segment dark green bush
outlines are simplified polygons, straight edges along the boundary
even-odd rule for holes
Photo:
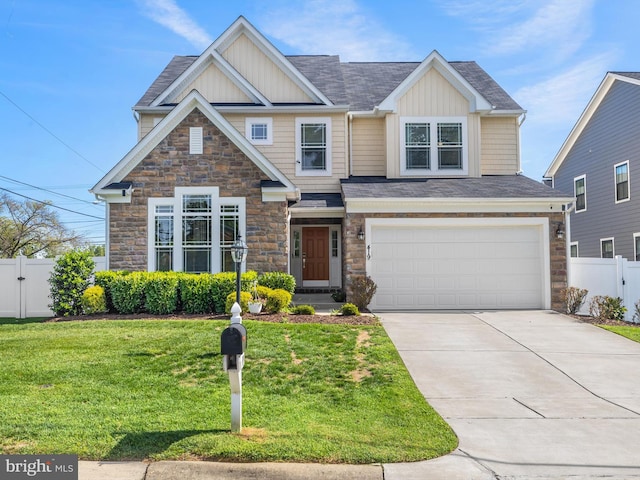
[[[351,303],[345,303],[340,309],[340,313],[345,316],[361,316],[360,312],[358,308],[355,304]]]
[[[78,315],[82,314],[82,294],[90,284],[90,279],[95,265],[90,253],[87,251],[72,251],[60,256],[57,260],[52,273],[48,281],[51,287],[50,292],[50,298],[52,298],[52,302],[49,306],[57,316],[61,316]]]
[[[150,313],[154,314],[163,315],[174,313],[178,310],[178,274],[174,272],[151,272],[146,273],[145,286],[145,310]]]
[[[213,275],[214,280],[212,288],[212,294],[216,312],[221,313],[226,312],[226,300],[228,295],[235,292],[236,288],[236,272],[221,272]],[[257,279],[257,272],[253,271],[249,271],[241,274],[241,291],[250,292],[254,283]]]
[[[265,304],[265,308],[268,313],[277,313],[282,311],[286,309],[289,305],[291,303],[292,297],[291,293],[283,289],[274,289],[269,295]]]
[[[104,288],[98,285],[88,287],[83,293],[81,301],[83,313],[87,315],[93,315],[107,312],[107,309]]]
[[[297,306],[296,306],[291,309],[291,313],[297,315],[315,315],[315,309],[313,306],[309,305],[299,305]]]
[[[215,306],[213,293],[214,276],[210,274],[179,274],[179,284],[180,298],[183,311],[194,314],[199,313],[211,313],[215,311]]]
[[[268,287],[274,290],[278,289],[282,289],[288,292],[292,295],[294,294],[296,285],[295,279],[292,275],[281,272],[266,272],[258,277],[258,284]]]
[[[129,272],[125,271],[114,271],[107,270],[96,272],[94,276],[94,281],[95,285],[100,286],[104,289],[107,311],[113,313],[117,312],[114,307],[111,291],[111,286],[114,280],[119,277],[129,274]]]
[[[147,272],[133,272],[127,275],[118,276],[114,278],[111,284],[111,291],[114,308],[118,314],[127,314],[138,313],[143,311],[145,303],[145,293]]]

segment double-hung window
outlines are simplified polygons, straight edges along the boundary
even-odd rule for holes
[[[467,150],[467,119],[463,117],[402,117],[401,122],[401,175],[464,175],[468,173]]]
[[[296,175],[301,176],[331,176],[331,118],[312,118],[296,118]]]
[[[614,258],[615,253],[614,248],[614,238],[606,238],[600,240],[601,246],[601,258]]]
[[[149,271],[182,271],[194,273],[233,271],[235,266],[231,257],[230,247],[245,228],[245,198],[219,197],[217,187],[177,187],[173,198],[150,198],[148,212],[149,238],[148,267]]]
[[[575,211],[577,212],[586,211],[586,177],[587,176],[584,175],[574,178],[574,195],[576,198],[576,202]]]
[[[629,162],[625,161],[614,166],[615,178],[615,202],[617,203],[627,201],[630,199],[629,184]]]
[[[640,261],[640,233],[635,233],[633,234],[634,244],[634,257],[635,261]]]

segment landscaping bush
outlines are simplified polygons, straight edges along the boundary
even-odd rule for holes
[[[622,299],[618,297],[602,296],[594,296],[591,300],[589,308],[590,315],[595,318],[601,320],[624,320],[624,315],[627,310],[622,304]]]
[[[588,290],[584,289],[580,289],[575,287],[570,287],[563,290],[562,293],[564,299],[565,305],[566,313],[571,314],[576,314],[582,306],[586,299],[587,293],[588,295]]]
[[[208,274],[180,274],[178,278],[180,298],[183,311],[193,314],[204,313],[211,313],[215,311],[215,304],[213,294],[214,275]]]
[[[163,315],[174,313],[178,310],[178,275],[174,272],[151,272],[146,274],[144,289],[145,299],[145,310],[150,313],[154,314]]]
[[[640,323],[640,300],[638,300],[634,305],[635,312],[633,317],[632,320],[635,323]]]
[[[340,309],[340,313],[345,316],[361,316],[360,312],[358,308],[355,304],[351,303],[345,303]]]
[[[57,259],[52,273],[48,281],[51,287],[50,292],[50,298],[52,298],[52,302],[49,306],[57,316],[81,315],[82,311],[82,295],[86,289],[90,284],[90,279],[95,265],[88,251],[71,251],[61,256]]]
[[[106,298],[104,288],[98,285],[88,287],[83,293],[81,301],[83,313],[87,315],[93,315],[107,312]]]
[[[294,294],[296,285],[295,279],[292,275],[281,272],[266,272],[258,277],[258,284],[268,287],[274,290],[279,289],[285,290],[292,295]]]
[[[342,291],[338,291],[331,294],[332,299],[336,302],[338,302],[340,303],[345,301],[346,299],[346,294],[345,292],[341,290]]]
[[[219,313],[226,312],[226,299],[230,293],[235,293],[236,287],[236,272],[222,272],[220,273],[213,274],[212,294],[214,302],[215,311]],[[241,275],[241,291],[250,292],[253,284],[258,279],[257,272],[253,271],[247,271]]]
[[[352,294],[350,300],[353,304],[357,306],[359,310],[366,310],[372,299],[377,289],[377,286],[370,276],[357,276],[352,281]]]
[[[313,306],[309,305],[298,305],[300,306],[296,306],[291,309],[291,313],[297,315],[315,315],[315,309]]]
[[[242,291],[240,293],[240,306],[242,312],[249,312],[248,304],[252,298],[251,293]],[[236,301],[236,292],[234,291],[228,295],[226,300],[225,307],[225,313],[231,314],[231,309]]]
[[[146,272],[133,272],[129,274],[116,277],[111,284],[111,291],[114,307],[117,313],[124,314],[129,314],[142,312],[144,308],[145,302]]]
[[[129,274],[129,272],[125,271],[113,271],[108,270],[104,271],[100,271],[95,273],[94,277],[94,281],[95,285],[100,286],[104,289],[105,298],[107,311],[113,313],[117,310],[114,308],[111,290],[111,286],[114,280],[119,277]]]
[[[282,289],[274,289],[269,295],[266,302],[265,306],[267,313],[277,313],[282,311],[286,309],[289,305],[291,303],[292,297],[291,293],[286,290]]]

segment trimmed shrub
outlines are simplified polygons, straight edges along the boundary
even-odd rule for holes
[[[571,314],[576,314],[585,302],[588,290],[584,289],[580,289],[575,287],[570,287],[563,290],[562,293],[565,303],[566,313]]]
[[[131,274],[116,277],[111,284],[111,291],[114,307],[117,313],[123,314],[142,313],[145,303],[146,272],[132,272]]]
[[[214,302],[215,311],[219,313],[226,312],[226,299],[230,293],[235,293],[236,285],[236,272],[221,272],[213,275],[212,295]],[[241,274],[241,291],[250,292],[254,283],[257,279],[257,272],[253,271],[249,271]]]
[[[95,265],[88,251],[72,251],[60,256],[57,260],[52,273],[48,281],[51,287],[50,292],[50,298],[52,298],[52,302],[49,306],[57,316],[61,316],[78,315],[82,314],[82,296],[84,292],[90,285],[90,279]]]
[[[240,294],[240,306],[242,312],[249,312],[248,303],[251,301],[252,297],[249,292],[241,291]],[[236,301],[236,292],[234,291],[228,295],[226,300],[225,307],[225,313],[231,314],[231,309]]]
[[[178,308],[178,275],[174,272],[151,272],[146,274],[144,289],[145,297],[145,309],[148,313],[162,315],[170,314],[176,312]]]
[[[213,294],[214,277],[210,274],[180,274],[178,278],[180,298],[183,311],[194,314],[199,313],[211,313],[215,311],[215,304]]]
[[[300,306],[296,306],[291,309],[291,313],[297,315],[315,315],[315,309],[313,306],[309,305],[298,305]]]
[[[295,291],[296,284],[295,279],[292,275],[282,272],[266,272],[258,277],[258,284],[268,287],[274,290],[278,289],[282,289],[293,295]]]
[[[345,316],[360,316],[361,314],[358,308],[355,304],[351,303],[345,303],[340,309],[340,313]]]
[[[82,310],[85,315],[93,315],[107,312],[107,310],[105,293],[104,288],[98,285],[94,285],[87,288],[82,295]]]
[[[352,283],[352,294],[350,300],[360,310],[366,310],[372,299],[377,289],[377,286],[370,276],[358,276],[353,278]]]
[[[130,273],[126,271],[113,271],[107,270],[105,271],[99,271],[94,274],[94,281],[95,285],[100,286],[104,289],[107,311],[110,312],[116,312],[116,309],[114,308],[111,290],[111,286],[113,282],[116,278],[124,276]]]
[[[266,302],[265,306],[267,313],[277,313],[282,311],[286,309],[289,305],[291,303],[292,297],[291,293],[283,289],[274,289],[269,295]]]

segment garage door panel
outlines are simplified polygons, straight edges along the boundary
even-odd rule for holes
[[[542,229],[542,225],[520,225],[512,227],[452,226],[443,227],[411,226],[378,227],[374,224],[371,229],[372,258],[367,263],[368,272],[377,283],[378,290],[372,303],[373,308],[387,309],[418,308],[434,309],[519,308],[543,308],[543,300]]]

